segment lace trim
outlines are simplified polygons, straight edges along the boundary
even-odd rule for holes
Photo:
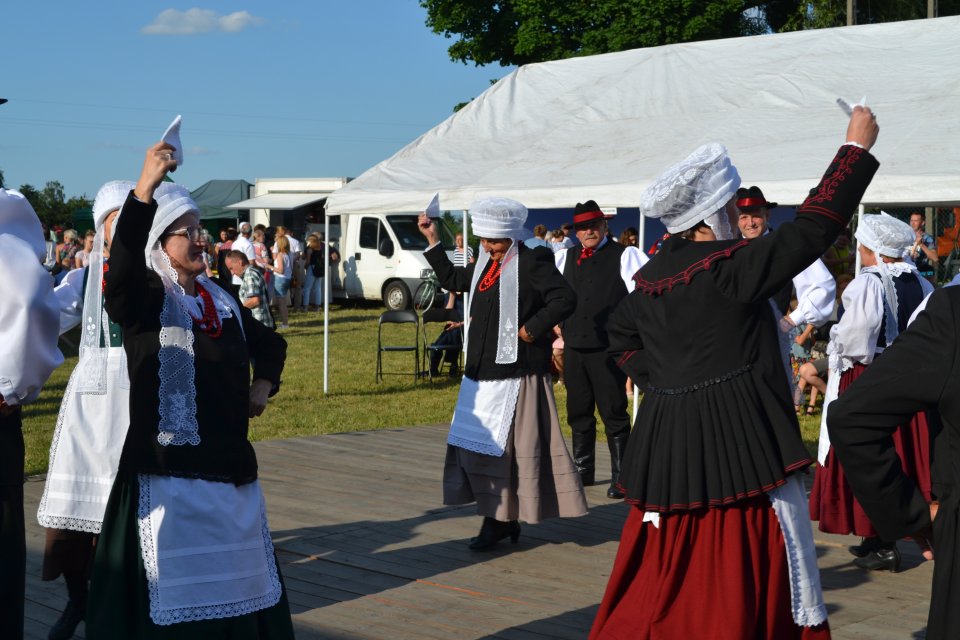
[[[676,286],[689,284],[695,275],[710,268],[717,261],[730,258],[734,252],[748,245],[748,240],[742,240],[727,248],[713,253],[694,263],[679,273],[667,278],[652,282],[646,280],[642,275],[642,270],[637,272],[634,276],[637,290],[641,290],[645,295],[655,296],[671,291]]]
[[[680,395],[703,389],[707,387],[722,383],[749,372],[752,368],[752,364],[748,364],[744,366],[716,377],[687,386],[676,388],[658,388],[648,384],[648,389],[655,394],[664,395]]]
[[[796,625],[810,627],[819,625],[827,621],[827,610],[823,598],[815,546],[809,521],[806,496],[799,476],[792,476],[786,484],[770,492],[769,496],[783,535],[790,582],[792,616]]]
[[[93,533],[100,533],[102,521],[94,521],[72,517],[57,516],[46,514],[49,486],[46,482],[38,509],[37,516],[38,523],[45,528],[62,529]],[[49,463],[49,469],[53,468],[65,421],[67,399],[74,393],[74,388],[77,384],[76,380],[79,375],[79,368],[75,368],[69,379],[59,410],[54,433],[50,448]]]
[[[282,595],[282,586],[280,581],[262,493],[260,494],[261,532],[268,575],[273,588],[270,592],[261,596],[237,602],[206,606],[188,607],[160,611],[159,574],[156,551],[153,544],[150,502],[150,476],[139,474],[138,479],[139,488],[138,513],[138,529],[141,547],[141,553],[148,585],[151,619],[155,624],[163,626],[184,622],[235,617],[256,612],[277,605]]]
[[[483,381],[494,386],[503,394],[498,399],[502,399],[501,412],[496,418],[496,426],[471,424],[467,429],[462,429],[462,423],[457,420],[457,409],[447,440],[447,444],[484,455],[498,457],[503,455],[513,422],[519,395],[521,380],[518,378],[493,381]],[[471,380],[465,377],[461,387],[461,392],[471,396],[467,403],[475,403],[479,394],[476,390],[483,382]],[[470,427],[474,429],[485,429],[491,436],[490,440],[479,440],[469,435]],[[476,410],[467,420],[476,416]],[[458,410],[461,403],[458,397]],[[481,410],[487,407],[476,407]]]

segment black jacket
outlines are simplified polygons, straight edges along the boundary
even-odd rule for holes
[[[754,241],[691,242],[674,235],[636,275],[637,289],[626,297],[609,318],[610,353],[635,381],[646,386],[644,398],[627,450],[620,479],[629,500],[645,510],[667,512],[726,505],[768,491],[784,483],[788,474],[813,463],[801,437],[780,354],[776,324],[767,300],[824,253],[851,218],[879,163],[861,148],[842,146],[821,182],[797,212],[795,220]]]
[[[552,328],[571,314],[576,304],[576,296],[556,267],[552,252],[543,246],[531,249],[520,243],[518,250],[518,317],[519,324],[536,339],[532,344],[518,338],[518,358],[514,364],[497,364],[495,360],[500,323],[499,318],[499,301],[500,281],[484,292],[476,291],[471,294],[471,320],[468,338],[467,357],[464,372],[467,377],[476,380],[506,379],[532,374],[549,374],[553,339]],[[425,252],[425,256],[436,273],[442,288],[453,291],[467,291],[470,287],[475,264],[469,264],[465,267],[455,267],[445,253],[442,246],[438,244]]]
[[[236,318],[224,319],[222,333],[216,340],[194,326],[195,377],[197,416],[201,443],[163,446],[158,443],[160,318],[165,296],[161,278],[146,267],[144,249],[157,206],[140,202],[130,194],[116,224],[105,291],[106,308],[110,318],[121,325],[131,384],[130,397],[130,426],[121,456],[120,471],[125,472],[178,476],[244,484],[257,479],[257,462],[253,448],[247,439],[251,361],[254,379],[263,378],[278,386],[285,359],[286,343],[275,331],[254,320],[249,310],[239,304],[243,331]]]
[[[924,311],[864,372],[829,408],[828,427],[832,445],[855,495],[882,538],[892,540],[906,537],[930,525],[929,507],[915,482],[904,474],[891,437],[897,428],[919,411],[927,410],[932,443],[932,492],[941,505],[933,525],[935,559],[927,635],[928,640],[944,640],[960,637],[960,472],[960,356],[960,286],[933,292]]]

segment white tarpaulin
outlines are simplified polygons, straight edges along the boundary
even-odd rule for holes
[[[496,195],[516,198],[531,208],[569,207],[589,197],[604,206],[636,207],[641,191],[667,167],[704,142],[719,141],[726,145],[746,184],[760,185],[769,200],[798,204],[818,181],[842,139],[847,118],[835,102],[840,96],[854,103],[865,95],[882,128],[874,153],[882,164],[863,201],[872,204],[960,203],[960,16],[937,19],[828,29],[674,45],[523,66],[494,85],[472,103],[330,196],[325,209],[332,214],[422,210],[437,191],[443,209],[464,209],[477,197]]]

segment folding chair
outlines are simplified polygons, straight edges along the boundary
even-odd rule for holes
[[[378,321],[378,345],[376,378],[377,382],[382,381],[384,373],[382,362],[383,352],[412,352],[414,356],[414,366],[413,375],[415,380],[419,377],[420,369],[419,318],[413,310],[391,310],[382,313]],[[413,339],[412,344],[392,345],[384,345],[382,337],[383,324],[413,324]],[[392,375],[408,375],[403,372],[386,372]]]
[[[460,330],[461,339],[458,344],[448,344],[438,345],[432,344],[435,340],[428,331],[427,324],[444,324],[449,321],[460,321],[459,314],[453,309],[439,309],[429,308],[422,315],[422,336],[423,356],[421,370],[428,372],[431,382],[433,377],[431,371],[430,362],[431,354],[440,353],[445,356],[450,352],[456,352],[458,356],[456,361],[458,368],[462,370],[462,328]],[[444,356],[439,363],[438,371],[442,370],[443,364],[448,360]],[[449,363],[452,368],[454,363]]]

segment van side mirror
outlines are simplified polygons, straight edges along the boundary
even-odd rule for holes
[[[382,256],[389,258],[393,256],[394,250],[394,246],[392,241],[388,238],[381,239],[378,249],[378,253]]]

